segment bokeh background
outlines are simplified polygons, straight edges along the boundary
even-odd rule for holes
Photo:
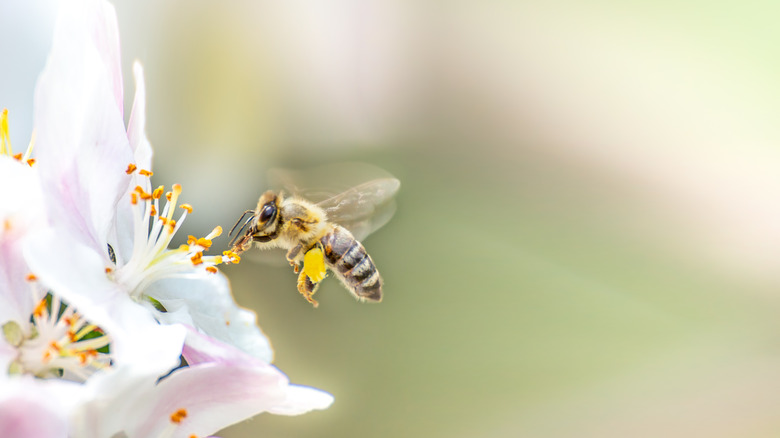
[[[275,362],[294,382],[323,388],[337,397],[331,409],[291,418],[263,415],[222,432],[223,437],[694,437],[774,437],[780,435],[780,110],[780,7],[771,2],[743,1],[487,1],[420,2],[411,0],[159,1],[116,0],[128,97],[132,92],[131,63],[138,58],[146,67],[148,134],[155,149],[155,184],[183,183],[185,201],[195,205],[182,233],[202,235],[218,224],[228,228],[265,188],[265,169],[361,160],[385,168],[402,180],[395,219],[364,242],[384,276],[386,298],[380,305],[357,304],[333,278],[321,287],[316,311],[297,294],[291,269],[246,261],[225,269],[239,303],[254,310],[276,350]],[[49,47],[56,1],[0,2],[0,106],[10,108],[13,143],[25,145],[32,127],[32,91]]]

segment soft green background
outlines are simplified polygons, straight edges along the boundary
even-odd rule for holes
[[[148,133],[155,150],[155,184],[183,183],[185,201],[196,207],[183,232],[204,235],[217,223],[227,229],[264,189],[265,168],[360,160],[381,166],[402,180],[395,219],[364,242],[385,278],[385,301],[377,305],[356,303],[333,278],[320,287],[316,311],[297,294],[291,269],[254,263],[249,254],[240,265],[225,268],[238,302],[254,310],[276,350],[275,364],[295,382],[328,390],[337,400],[330,409],[297,417],[261,416],[223,431],[223,437],[772,437],[780,435],[780,274],[780,106],[778,6],[771,2],[482,2],[348,1],[220,2],[167,0],[160,2],[117,1],[128,97],[133,91],[129,65],[136,57],[145,64],[148,95]],[[0,21],[5,58],[0,105],[11,108],[15,145],[27,138],[32,85],[45,57],[52,15],[41,5],[18,10],[24,20]]]

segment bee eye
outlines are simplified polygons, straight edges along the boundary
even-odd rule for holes
[[[266,222],[272,218],[275,213],[276,209],[277,208],[273,205],[265,205],[261,211],[259,218],[261,222]]]

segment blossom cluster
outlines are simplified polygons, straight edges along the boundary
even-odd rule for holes
[[[37,85],[34,104],[34,134],[25,152],[16,152],[10,142],[8,110],[0,113],[0,374],[0,437],[203,437],[260,412],[294,415],[328,407],[334,399],[320,390],[291,384],[285,375],[271,365],[272,349],[257,325],[255,313],[236,306],[226,277],[216,268],[223,263],[237,263],[240,257],[230,252],[209,256],[213,239],[222,234],[219,226],[203,237],[188,236],[187,243],[171,249],[170,242],[194,207],[179,202],[182,187],[176,184],[169,188],[152,186],[152,149],[145,135],[145,87],[141,64],[133,67],[136,88],[129,120],[125,127],[118,31],[113,7],[101,0],[74,0],[61,3],[51,52]]]

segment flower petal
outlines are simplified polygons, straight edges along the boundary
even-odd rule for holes
[[[195,273],[185,277],[160,280],[149,287],[144,293],[160,302],[168,312],[155,311],[158,320],[168,323],[180,323],[195,326],[202,332],[216,339],[234,346],[251,356],[269,363],[272,361],[273,353],[269,342],[258,326],[256,314],[252,311],[239,307],[232,296],[227,278],[223,274]]]
[[[136,363],[162,375],[177,365],[184,338],[184,330],[182,326],[158,324],[148,310],[131,299],[126,291],[121,290],[116,283],[111,281],[105,272],[105,265],[100,255],[67,235],[57,235],[50,229],[29,239],[25,244],[25,253],[30,267],[42,282],[92,323],[102,328],[111,338],[112,355],[117,364]]]
[[[22,376],[17,378],[4,378],[0,383],[3,389],[0,393],[0,436],[7,438],[26,438],[30,437],[51,438],[66,438],[68,434],[68,427],[67,418],[70,412],[70,407],[66,397],[58,396],[48,389],[58,385],[62,390],[67,384],[51,383],[34,379],[28,376]]]
[[[104,247],[108,230],[114,219],[116,201],[127,189],[129,178],[124,171],[132,156],[123,121],[121,82],[116,19],[113,8],[106,3],[95,1],[80,1],[63,5],[55,27],[54,42],[47,64],[37,84],[35,102],[36,152],[42,178],[49,218],[95,248]]]
[[[146,118],[145,114],[146,98],[143,68],[137,60],[133,67],[136,87],[134,100],[127,129],[129,144],[134,156],[132,163],[140,169],[151,170],[152,149],[145,132],[145,124]],[[126,189],[125,201],[120,200],[117,205],[116,228],[116,235],[109,238],[116,243],[115,251],[120,264],[126,263],[132,255],[134,239],[133,240],[134,226],[132,207],[129,201],[129,192],[135,187],[131,184]]]
[[[0,325],[10,320],[22,322],[28,319],[34,305],[29,285],[25,280],[29,270],[21,254],[21,241],[32,232],[36,232],[43,226],[42,221],[43,210],[42,195],[35,170],[6,156],[0,156],[0,187],[4,188],[0,193],[0,292]]]

